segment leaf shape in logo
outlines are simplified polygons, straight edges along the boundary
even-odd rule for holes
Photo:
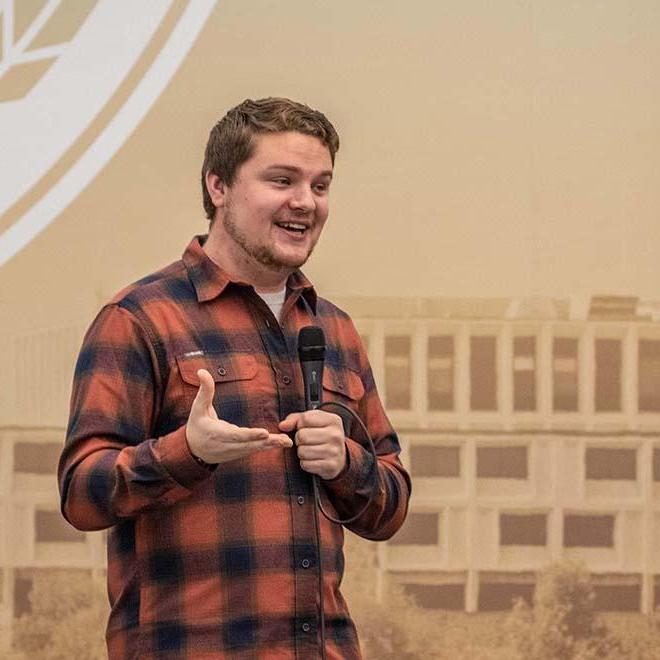
[[[98,0],[19,0],[0,0],[1,45],[0,54],[0,102],[22,99],[34,87],[65,48],[87,17]]]

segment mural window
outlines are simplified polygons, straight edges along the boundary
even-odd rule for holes
[[[511,609],[515,600],[522,599],[531,605],[534,589],[534,576],[526,577],[515,575],[508,576],[502,575],[496,579],[485,577],[479,584],[478,610],[486,612],[491,611],[502,611]]]
[[[654,610],[660,609],[660,575],[654,575]]]
[[[635,449],[589,447],[586,449],[585,464],[586,478],[597,480],[636,480],[637,476],[637,453]]]
[[[472,336],[470,340],[470,406],[473,411],[484,411],[497,410],[497,374],[496,351],[496,336]]]
[[[660,448],[653,448],[653,480],[657,482],[660,481]]]
[[[639,363],[638,374],[639,410],[642,412],[660,412],[660,340],[640,340],[639,345]]]
[[[461,584],[433,585],[428,584],[408,583],[403,585],[404,591],[413,598],[418,606],[427,609],[437,609],[462,611],[465,607],[465,586]]]
[[[69,525],[58,511],[37,510],[35,514],[35,538],[37,543],[52,543],[81,542],[85,540],[85,534]]]
[[[411,336],[397,335],[385,337],[385,392],[386,406],[391,409],[397,409],[406,410],[411,408]]]
[[[503,546],[517,545],[528,546],[545,546],[547,542],[547,514],[500,514],[500,544]]]
[[[513,352],[513,382],[514,392],[513,401],[514,411],[532,411],[536,409],[536,338],[531,336],[514,337]]]
[[[438,477],[453,478],[460,477],[460,448],[456,446],[445,446],[413,445],[410,449],[411,474],[416,477]]]
[[[627,575],[614,574],[594,576],[594,606],[597,611],[628,612],[639,612],[641,608],[641,586],[642,580],[640,575]]]
[[[450,335],[444,336],[431,336],[428,340],[428,404],[429,410],[436,411],[454,410],[454,337]]]
[[[524,446],[508,446],[492,447],[477,447],[477,478],[517,479],[528,479],[528,448]]]
[[[393,545],[437,545],[439,541],[439,513],[424,513],[410,512],[400,530],[388,542]]]
[[[620,339],[605,339],[601,338],[595,340],[595,411],[600,412],[621,411],[621,378],[622,356],[622,345]]]
[[[604,548],[614,548],[614,524],[615,520],[613,515],[593,515],[567,514],[564,518],[564,547]]]
[[[14,577],[13,604],[13,613],[14,617],[19,617],[24,614],[29,614],[32,609],[29,596],[33,586],[33,576],[28,573],[21,571],[17,571]]]
[[[61,444],[49,443],[27,442],[17,442],[14,446],[14,472],[44,475],[52,475],[56,474],[61,448]]]
[[[578,410],[578,340],[574,338],[555,337],[553,341],[553,410],[560,412],[574,412]]]

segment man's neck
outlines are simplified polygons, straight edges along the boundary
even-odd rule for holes
[[[222,241],[215,232],[210,232],[202,248],[210,259],[224,270],[233,281],[237,281],[252,285],[258,293],[272,293],[280,291],[285,287],[287,280],[293,269],[270,269],[255,260],[241,250],[230,241]]]

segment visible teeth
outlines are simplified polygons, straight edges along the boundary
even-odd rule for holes
[[[278,223],[279,225],[288,229],[300,230],[303,231],[306,229],[305,225],[300,224],[296,223]]]

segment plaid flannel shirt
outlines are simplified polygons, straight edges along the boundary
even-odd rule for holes
[[[298,329],[314,323],[324,329],[327,346],[323,384],[325,400],[339,400],[358,412],[373,437],[378,455],[376,462],[362,446],[354,426],[346,436],[348,466],[336,479],[322,482],[326,507],[340,517],[349,517],[366,503],[377,471],[378,493],[365,513],[348,528],[364,537],[377,540],[391,537],[405,519],[411,483],[398,458],[399,442],[381,406],[361,340],[347,314],[319,297],[300,271],[290,276],[280,325],[251,286],[234,282],[203,253],[201,236],[194,238],[179,261],[125,289],[103,308],[86,334],[76,367],[67,437],[59,468],[62,511],[71,524],[82,530],[108,529],[108,580],[111,612],[106,633],[110,658],[298,658],[302,660],[319,657],[318,562],[310,475],[300,469],[294,448],[265,450],[209,469],[195,461],[186,444],[185,425],[199,385],[196,370],[206,367],[215,380],[214,405],[220,418],[241,426],[263,427],[274,433],[285,415],[304,409],[302,378],[296,353]],[[320,516],[327,658],[344,660],[361,657],[356,632],[339,587],[344,565],[342,527]]]

